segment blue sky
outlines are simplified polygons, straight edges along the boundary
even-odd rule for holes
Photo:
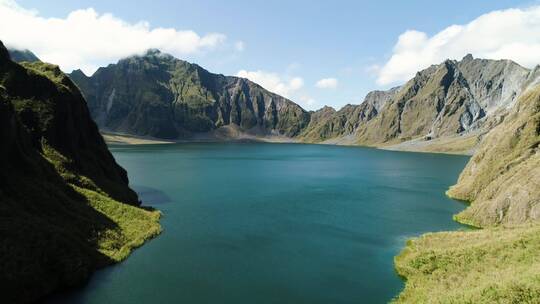
[[[283,91],[294,101],[309,109],[315,109],[327,104],[337,108],[349,103],[360,103],[367,92],[376,89],[384,89],[403,82],[410,70],[381,81],[378,74],[396,52],[394,48],[400,36],[408,30],[415,30],[425,33],[428,38],[455,24],[464,25],[489,12],[511,8],[527,8],[536,5],[537,1],[485,1],[383,1],[258,1],[219,1],[215,0],[181,1],[154,0],[150,1],[127,1],[22,0],[15,2],[22,8],[36,10],[39,16],[45,18],[65,18],[69,13],[80,9],[93,8],[98,14],[109,13],[131,25],[146,20],[151,28],[159,27],[193,31],[202,36],[211,33],[219,33],[227,38],[215,47],[189,52],[178,57],[197,63],[213,72],[229,75],[236,75],[242,70],[256,78],[275,77],[269,86],[279,82],[284,85]],[[325,88],[316,87],[316,82],[326,78],[336,78],[337,84],[327,80]],[[456,57],[468,50],[466,45],[455,52]],[[109,63],[102,59],[96,59],[99,65]],[[445,54],[439,51],[432,61]],[[416,41],[417,36],[412,35],[411,41]]]

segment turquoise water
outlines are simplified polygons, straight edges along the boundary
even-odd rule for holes
[[[469,158],[460,156],[395,152],[365,148],[312,145],[246,143],[242,144],[185,144],[142,146],[112,146],[111,150],[119,163],[128,170],[132,186],[139,192],[144,202],[161,210],[164,215],[162,220],[163,234],[137,250],[123,263],[97,272],[85,287],[52,300],[52,303],[333,303],[385,303],[399,293],[404,284],[393,269],[393,258],[403,247],[407,238],[431,231],[461,229],[460,225],[452,221],[452,215],[463,209],[463,205],[445,197],[444,192],[457,178]]]

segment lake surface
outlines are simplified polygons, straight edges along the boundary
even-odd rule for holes
[[[368,148],[289,144],[222,144],[185,144],[134,146],[110,146],[115,158],[128,171],[133,188],[139,192],[144,203],[162,210],[164,233],[137,250],[124,262],[96,273],[85,287],[54,299],[52,303],[280,303],[386,303],[403,289],[403,283],[393,269],[393,258],[404,247],[406,239],[431,231],[463,229],[460,225],[452,221],[452,215],[463,209],[464,205],[446,198],[443,192],[455,182],[469,157],[385,151]]]

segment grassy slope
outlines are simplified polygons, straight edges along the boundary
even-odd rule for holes
[[[84,282],[94,270],[124,259],[133,249],[160,232],[159,212],[138,207],[138,196],[129,188],[125,171],[117,165],[91,119],[84,101],[76,88],[57,67],[43,63],[36,63],[20,65],[11,62],[0,41],[0,152],[0,248],[0,303],[22,303],[31,302],[59,289],[75,286]]]
[[[123,204],[114,200],[107,196],[94,191],[73,186],[75,190],[86,198],[92,208],[104,215],[117,225],[116,229],[111,229],[100,233],[97,244],[98,251],[108,257],[114,262],[119,262],[126,258],[134,248],[141,246],[147,240],[157,235],[161,232],[161,228],[159,224],[160,212],[151,209],[147,210],[141,208]]]
[[[540,195],[538,146],[540,141],[540,86],[522,96],[515,110],[503,123],[488,134],[481,147],[464,170],[457,185],[448,192],[451,196],[472,201],[471,206],[457,216],[456,220],[485,228],[477,231],[432,233],[409,241],[406,248],[395,258],[396,270],[407,280],[405,290],[394,300],[398,303],[540,303],[540,230],[536,208]]]
[[[395,301],[399,303],[537,303],[540,299],[540,225],[527,225],[518,227],[507,228],[503,227],[461,232],[447,232],[428,234],[408,242],[406,249],[395,259],[397,271],[407,279],[406,287]]]

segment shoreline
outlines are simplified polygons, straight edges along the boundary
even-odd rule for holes
[[[189,139],[182,139],[170,140],[157,138],[149,136],[140,136],[117,132],[113,132],[100,130],[100,132],[107,144],[128,145],[146,145],[167,144],[190,143],[242,143],[249,142],[272,143],[284,143],[307,144],[354,147],[366,147],[389,151],[419,153],[429,153],[449,155],[454,155],[471,156],[474,152],[475,147],[468,145],[466,149],[453,149],[446,150],[428,145],[421,145],[415,144],[420,141],[418,139],[398,144],[386,146],[368,146],[351,144],[322,142],[305,142],[286,137],[278,136],[260,136],[243,134],[242,136],[234,137],[217,136],[213,134],[199,135]],[[443,139],[438,139],[436,143],[446,142],[454,139],[445,138]],[[466,140],[468,140],[473,137],[467,137]]]

